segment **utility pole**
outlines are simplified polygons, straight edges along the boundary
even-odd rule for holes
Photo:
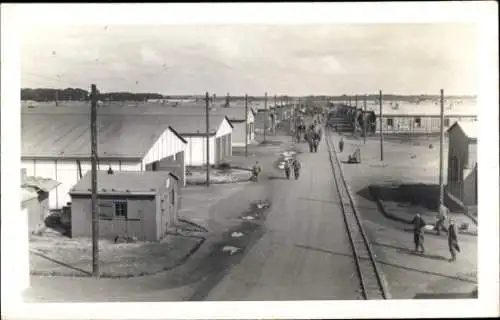
[[[267,126],[268,118],[267,101],[267,91],[265,94],[265,112],[264,110],[265,114],[264,129],[264,143],[266,140],[266,136]]]
[[[273,119],[273,134],[276,135],[276,119],[277,103],[277,96],[275,93],[274,100]]]
[[[440,209],[443,204],[444,206],[444,181],[443,176],[444,160],[444,145],[443,147],[444,139],[444,91],[442,88],[440,94],[441,94],[440,101],[440,151],[439,174],[439,185],[440,187],[439,207]]]
[[[100,277],[99,268],[99,210],[97,192],[98,188],[97,183],[97,165],[98,161],[97,138],[97,104],[98,98],[96,85],[92,83],[91,88],[91,189],[92,193],[91,197],[92,215],[92,272],[94,277],[98,278]]]
[[[366,144],[367,126],[367,96],[365,93],[364,98],[364,103],[363,118],[362,116],[363,122],[363,130],[364,144]]]
[[[354,124],[353,128],[354,134],[356,134],[357,118],[356,116],[358,111],[358,97],[359,96],[355,95],[355,100],[354,121],[353,119]]]
[[[248,121],[248,96],[249,95],[245,94],[245,158],[249,157],[248,156],[248,124],[249,126],[247,119]]]
[[[382,90],[379,90],[379,98],[380,122],[380,158],[383,163],[384,158],[383,147],[383,110],[382,105],[383,103]]]
[[[205,96],[206,104],[206,155],[206,186],[209,187],[210,185],[210,145],[209,140],[210,142],[209,121],[209,95],[207,91],[206,93],[206,98]]]

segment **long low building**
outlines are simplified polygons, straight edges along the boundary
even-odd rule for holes
[[[440,132],[440,106],[439,102],[408,103],[404,102],[390,101],[392,102],[384,102],[382,106],[382,132],[385,134],[436,134]],[[458,103],[454,103],[446,100],[444,112],[444,126],[447,130],[454,123],[458,121],[465,122],[476,121],[478,117],[478,109],[475,101],[466,101]],[[362,103],[358,103],[358,107],[343,105],[339,107],[349,119],[355,121],[357,128],[363,128],[360,124],[365,109]],[[375,117],[369,117],[375,121],[368,123],[369,129],[373,124],[375,133],[379,133],[381,128],[380,113],[380,105],[376,102],[370,101],[367,105],[366,110],[368,115],[373,113]]]
[[[91,169],[91,151],[90,118],[87,114],[22,114],[21,122],[22,142],[21,167],[26,169],[27,175],[51,178],[61,183],[49,197],[49,208],[62,208],[70,199],[68,192],[73,185]],[[185,184],[185,153],[189,143],[168,124],[163,123],[160,119],[153,117],[140,117],[133,115],[126,116],[120,115],[99,115],[97,124],[98,130],[98,168],[103,171],[110,167],[116,171],[150,171],[168,170],[180,177],[181,183]]]

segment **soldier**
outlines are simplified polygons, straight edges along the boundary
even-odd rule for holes
[[[419,213],[417,213],[412,221],[413,227],[414,225],[414,231],[413,229],[414,236],[415,252],[418,252],[418,249],[421,248],[421,253],[425,253],[424,242],[424,238],[423,229],[426,225],[425,221],[423,219]]]
[[[252,179],[256,182],[258,181],[258,177],[259,175],[262,171],[262,167],[259,162],[260,161],[256,161],[256,162],[252,167]]]
[[[456,260],[456,251],[460,252],[460,248],[458,244],[458,231],[456,227],[455,223],[453,219],[451,219],[449,224],[448,231],[448,242],[449,250],[451,255],[451,259],[449,261],[451,262]]]
[[[439,236],[441,231],[442,230],[446,231],[446,229],[444,225],[444,223],[446,219],[448,210],[444,205],[440,205],[439,211],[438,212],[437,221],[434,228],[437,232],[438,237]]]
[[[290,160],[286,160],[284,166],[285,175],[286,179],[290,180],[290,172],[291,168],[290,167]]]
[[[341,140],[339,142],[339,149],[340,153],[342,153],[344,148],[344,142],[342,137]]]
[[[294,171],[295,180],[299,180],[298,179],[300,175],[301,164],[299,160],[298,159],[294,159],[293,163],[293,167]]]

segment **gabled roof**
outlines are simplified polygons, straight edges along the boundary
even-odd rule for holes
[[[177,180],[177,177],[171,173],[166,171],[116,171],[112,174],[108,174],[107,171],[97,171],[97,178],[98,194],[109,194],[152,195],[156,194],[156,189],[165,186],[166,180],[171,177]],[[81,179],[77,183],[69,192],[71,194],[91,194],[91,171],[88,171],[86,175]]]
[[[446,131],[448,132],[452,131],[454,128],[458,128],[462,131],[465,136],[471,140],[477,140],[478,136],[478,122],[476,121],[457,121]]]
[[[57,157],[61,158],[86,157],[90,156],[90,119],[89,114],[64,114],[23,114],[21,120],[21,151],[23,157]],[[99,115],[97,119],[98,133],[98,152],[100,158],[119,158],[142,159],[163,132],[170,130],[178,136],[175,130],[170,127],[170,122],[163,121],[162,117],[152,116],[122,115]],[[183,142],[187,143],[184,139],[180,138]]]

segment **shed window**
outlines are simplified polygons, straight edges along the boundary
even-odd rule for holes
[[[388,118],[387,121],[387,126],[388,126],[392,127],[393,125],[393,119],[392,118]]]
[[[444,120],[444,125],[445,127],[449,127],[450,121],[451,120],[447,118],[445,119]]]
[[[421,118],[415,118],[414,124],[415,122],[415,127],[420,128],[421,126]]]
[[[127,219],[128,216],[127,211],[127,201],[123,200],[112,200],[108,201],[99,201],[99,209],[100,217],[104,219],[122,218]]]
[[[126,219],[127,217],[127,202],[125,201],[114,201],[115,209],[115,217],[124,218]]]
[[[176,189],[172,188],[170,193],[170,197],[172,206],[176,205],[175,204],[175,190]]]

